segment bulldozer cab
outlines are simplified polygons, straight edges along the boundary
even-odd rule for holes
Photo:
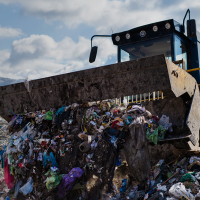
[[[118,62],[121,62],[133,60],[141,58],[164,54],[166,58],[173,62],[173,61],[182,61],[182,63],[180,62],[180,67],[186,69],[187,71],[189,58],[190,41],[185,35],[180,32],[180,24],[174,20],[169,20],[161,22],[155,23],[140,27],[126,32],[115,34],[112,37],[114,44],[118,46]],[[126,37],[120,43],[121,37]],[[131,35],[135,35],[133,39],[131,41]]]
[[[193,69],[199,68],[200,45],[198,39],[198,37],[200,41],[200,34],[196,28],[196,22],[194,19],[190,19],[190,15],[189,16],[189,20],[187,20],[187,25],[185,28],[185,18],[188,12],[190,14],[190,11],[188,10],[185,16],[182,25],[173,19],[162,21],[131,29],[123,32],[117,33],[110,35],[94,35],[91,39],[91,47],[92,45],[92,39],[97,36],[104,37],[111,37],[113,44],[118,47],[117,57],[118,63],[132,60],[136,60],[142,58],[149,57],[157,55],[164,54],[167,59],[179,65],[183,69],[188,71],[196,80],[200,85],[200,77],[199,70],[190,70]],[[96,57],[97,51],[97,46],[92,47],[89,61],[94,62]]]
[[[113,44],[118,46],[118,63],[133,60],[164,54],[167,59],[179,65],[179,67],[185,70],[191,68],[190,63],[187,62],[192,59],[190,59],[190,48],[191,42],[189,38],[187,38],[185,34],[181,33],[181,25],[173,19],[169,20],[155,23],[136,28],[131,30],[116,34],[112,35]],[[159,91],[153,92],[153,91],[149,94],[138,94],[142,100],[149,98],[150,99],[156,99],[163,98],[163,93]],[[134,102],[138,103],[136,95],[126,97],[122,97],[121,102],[125,100],[129,102],[133,99]]]

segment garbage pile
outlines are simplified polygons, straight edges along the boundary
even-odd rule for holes
[[[169,163],[164,163],[164,160],[160,160],[155,166],[153,166],[150,172],[146,183],[147,191],[145,195],[144,199],[156,199],[163,200],[161,199],[174,200],[182,199],[195,200],[200,199],[200,162],[200,157],[194,156],[188,157],[190,156],[184,157],[179,155],[176,160]]]
[[[164,180],[167,178],[161,175],[165,172],[162,170],[167,170],[171,173],[175,173],[179,169],[173,165],[168,168],[163,168],[164,162],[162,161],[155,166],[151,172],[147,182],[148,187],[144,187],[144,183],[137,182],[137,173],[134,177],[128,175],[122,182],[119,190],[113,182],[115,172],[119,167],[127,166],[126,162],[122,160],[120,156],[130,137],[134,141],[133,148],[138,149],[143,148],[143,143],[149,141],[157,144],[159,140],[164,139],[173,129],[168,117],[164,115],[159,119],[157,116],[153,116],[150,112],[140,105],[132,103],[126,106],[117,106],[110,100],[99,102],[93,102],[80,105],[76,103],[57,109],[43,110],[35,112],[23,113],[12,118],[7,127],[9,131],[10,137],[6,146],[0,153],[4,172],[5,182],[10,189],[15,199],[22,195],[30,199],[43,199],[50,200],[57,199],[101,199],[103,191],[106,199],[138,199],[144,197],[145,195],[150,197],[158,180]],[[169,194],[178,197],[177,190],[181,194],[180,190],[189,195],[190,191],[182,190],[185,186],[181,183],[177,183],[174,187],[169,190]],[[176,166],[183,167],[178,171],[183,174],[183,170],[185,170],[183,163]],[[196,174],[191,174],[183,179],[189,181],[188,176],[194,177],[196,183]],[[90,180],[95,177],[96,181],[91,185]],[[163,184],[159,190],[164,190],[164,196],[166,192]],[[176,178],[169,181],[177,182]],[[131,162],[127,161],[130,168]]]

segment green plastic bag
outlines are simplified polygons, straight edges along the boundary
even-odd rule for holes
[[[164,126],[159,125],[154,131],[155,132],[151,133],[149,128],[147,129],[146,134],[146,138],[151,141],[155,144],[159,143],[158,142],[158,140],[164,139],[165,133],[166,130],[162,127]],[[158,135],[160,132],[161,136]]]
[[[47,120],[52,120],[53,116],[53,115],[52,111],[48,111],[47,113],[46,111],[45,118]]]
[[[54,189],[58,186],[60,182],[60,179],[59,174],[58,176],[56,172],[49,171],[44,175],[47,176],[49,176],[49,177],[47,177],[46,182],[46,186],[49,191],[53,190]],[[49,175],[52,175],[50,176]]]
[[[191,175],[194,175],[194,172],[190,173],[188,173],[182,176],[180,180],[182,182],[188,181],[191,182],[195,182],[195,178]]]

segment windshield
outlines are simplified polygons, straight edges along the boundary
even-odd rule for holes
[[[133,60],[146,57],[162,54],[165,54],[165,57],[171,61],[172,61],[171,54],[171,37],[169,36],[170,37],[165,37],[157,39],[147,41],[135,44],[125,46],[121,47],[121,62]]]

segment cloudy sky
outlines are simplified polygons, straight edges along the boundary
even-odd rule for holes
[[[96,63],[90,64],[88,60],[90,51],[90,39],[93,34],[103,34],[110,35],[110,34],[131,29],[135,27],[172,18],[182,23],[185,12],[189,7],[191,11],[191,17],[197,20],[198,29],[200,30],[200,0],[150,0],[84,0],[5,0],[0,0],[0,77],[23,79],[28,76],[31,79],[35,79],[79,70],[115,63],[117,58],[116,54],[118,50],[113,46],[110,38],[98,38],[94,39],[94,44],[99,46]]]

